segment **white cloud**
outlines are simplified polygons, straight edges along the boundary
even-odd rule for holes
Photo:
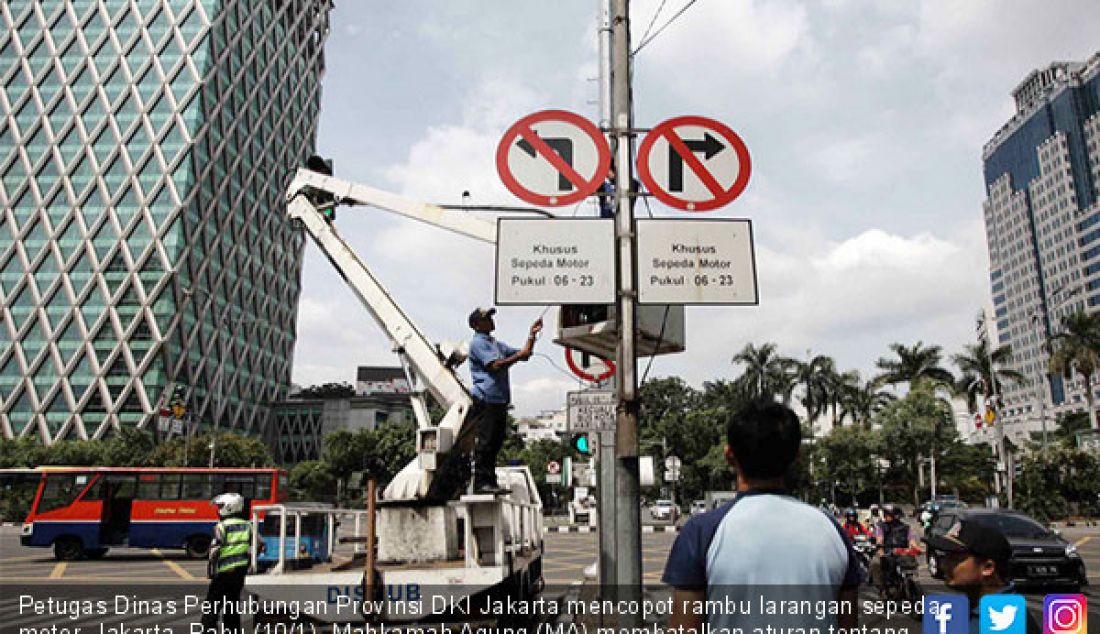
[[[786,1],[763,2],[758,0],[746,0],[735,2],[703,2],[695,4],[649,44],[640,55],[647,64],[652,60],[663,67],[676,66],[690,76],[698,76],[700,70],[713,67],[716,63],[734,65],[742,74],[763,75],[777,71],[797,49],[812,49],[813,39],[807,10],[801,3]],[[637,3],[633,20],[635,47],[641,44],[640,38],[660,2]],[[667,6],[653,29],[658,28],[673,16],[673,9]]]

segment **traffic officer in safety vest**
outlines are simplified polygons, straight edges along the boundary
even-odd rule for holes
[[[224,493],[214,498],[213,502],[221,519],[215,527],[214,538],[209,551],[208,576],[211,580],[206,599],[207,603],[211,608],[204,613],[201,622],[204,632],[215,631],[219,618],[226,632],[241,632],[239,601],[251,560],[252,528],[250,523],[241,517],[244,512],[244,498],[238,493]]]

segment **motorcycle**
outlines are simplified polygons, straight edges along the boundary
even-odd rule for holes
[[[859,562],[865,573],[869,570],[870,563],[877,549],[877,545],[874,537],[863,535],[857,535],[853,537],[853,548],[858,558]]]
[[[883,554],[882,564],[883,576],[883,587],[879,590],[883,598],[891,600],[916,601],[922,597],[922,591],[917,581],[918,562],[917,557],[922,551],[918,548],[896,548],[891,551]]]

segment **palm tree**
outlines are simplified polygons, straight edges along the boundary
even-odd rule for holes
[[[1052,351],[1049,368],[1052,373],[1059,373],[1068,380],[1075,374],[1080,375],[1084,382],[1090,425],[1091,429],[1100,429],[1094,407],[1092,377],[1100,365],[1100,314],[1087,314],[1082,311],[1065,316],[1062,320],[1062,331],[1051,338]]]
[[[836,372],[835,362],[832,358],[824,355],[816,355],[805,363],[796,362],[795,369],[795,382],[802,387],[802,405],[806,410],[808,420],[813,421],[825,412],[830,401],[833,383]]]
[[[732,363],[745,365],[745,370],[737,380],[745,385],[753,398],[773,399],[778,395],[785,403],[789,402],[795,385],[793,369],[795,362],[791,359],[776,354],[777,346],[773,343],[766,343],[759,347],[749,343],[733,357]]]
[[[952,359],[962,374],[954,386],[956,394],[966,394],[969,412],[977,412],[977,395],[981,393],[987,396],[994,394],[1003,394],[1004,382],[1019,383],[1025,380],[1025,375],[1007,366],[1011,363],[1012,355],[1011,346],[1003,345],[990,351],[988,341],[983,338],[975,345],[965,345],[963,353],[953,355]]]
[[[860,387],[861,383],[861,379],[857,370],[849,370],[842,373],[834,374],[830,390],[830,402],[834,427],[843,424],[844,417],[842,414],[843,404],[847,394]]]
[[[855,424],[870,428],[872,417],[896,399],[895,395],[883,390],[874,379],[849,387],[842,400],[839,420],[842,424],[844,419],[850,416]],[[858,382],[859,376],[857,372],[856,377]]]
[[[952,373],[941,366],[942,348],[937,345],[924,346],[919,340],[915,345],[908,347],[899,343],[893,343],[889,347],[897,355],[897,359],[881,358],[875,364],[883,372],[874,379],[881,385],[886,384],[895,385],[899,383],[907,383],[911,389],[915,383],[922,381],[931,381],[943,383],[952,387],[955,381]]]

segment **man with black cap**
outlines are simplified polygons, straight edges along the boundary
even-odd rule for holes
[[[495,308],[477,308],[469,315],[468,323],[476,332],[471,342],[468,360],[473,384],[472,393],[474,403],[468,416],[477,426],[474,477],[474,490],[479,493],[495,493],[499,490],[495,474],[496,458],[503,444],[507,425],[507,413],[511,398],[508,369],[517,362],[527,360],[532,356],[534,344],[543,325],[541,317],[531,325],[528,338],[524,347],[518,350],[490,336],[495,327],[494,318]]]
[[[991,609],[991,606],[981,607],[981,598],[986,595],[1015,593],[1015,588],[1006,581],[1009,562],[1012,552],[1010,545],[1000,530],[971,519],[960,519],[942,535],[934,535],[925,539],[929,547],[943,553],[941,560],[947,587],[965,593],[970,601],[969,631],[976,634],[980,631],[981,609]],[[1041,631],[1037,622],[1025,608],[1022,615],[1005,614],[1010,620],[1025,619],[1027,634],[1036,634]]]

